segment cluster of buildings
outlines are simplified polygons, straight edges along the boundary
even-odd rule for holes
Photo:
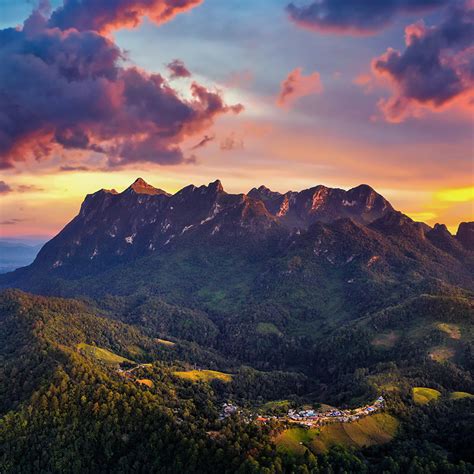
[[[314,410],[289,410],[287,417],[280,418],[280,420],[299,424],[305,426],[310,427],[327,424],[333,422],[339,422],[346,423],[356,421],[361,418],[372,414],[384,408],[385,404],[384,398],[381,395],[373,404],[354,409],[342,410],[337,410],[337,409],[324,412],[318,412]]]
[[[229,402],[223,404],[219,419],[223,420],[235,414],[243,415],[246,422],[253,420],[263,424],[271,420],[297,424],[309,428],[325,425],[331,423],[347,423],[356,421],[366,416],[372,415],[385,407],[385,399],[381,396],[373,403],[359,408],[342,410],[334,409],[327,411],[318,411],[314,409],[304,409],[300,410],[290,409],[286,415],[282,416],[266,416],[244,413],[235,405]]]
[[[222,420],[231,416],[234,414],[238,413],[238,408],[237,406],[230,403],[224,403],[222,407],[222,410],[219,416],[219,420]]]

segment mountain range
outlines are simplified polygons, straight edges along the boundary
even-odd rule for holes
[[[444,225],[437,224],[434,228],[416,222],[396,211],[386,199],[367,185],[361,185],[347,191],[325,187],[321,185],[298,192],[277,193],[263,186],[253,189],[247,194],[230,194],[225,192],[219,180],[204,186],[187,186],[173,195],[147,184],[143,179],[139,178],[123,192],[103,189],[86,197],[77,216],[54,238],[43,247],[31,268],[35,271],[46,270],[62,275],[82,274],[132,259],[161,252],[170,246],[179,246],[182,241],[197,240],[216,245],[227,245],[235,240],[264,241],[269,239],[298,240],[316,225],[331,229],[343,225],[376,231],[380,236],[405,235],[407,239],[418,239],[427,243],[426,251],[434,251],[429,245],[461,260],[474,248],[474,223],[461,223],[456,236],[452,236]]]
[[[150,453],[164,453],[153,460],[156,472],[334,472],[335,466],[350,472],[400,472],[415,463],[445,466],[444,472],[470,472],[474,460],[469,448],[472,440],[472,406],[474,358],[474,236],[474,222],[464,222],[454,236],[441,223],[432,227],[408,218],[368,185],[361,185],[347,191],[319,185],[299,192],[277,193],[261,185],[245,194],[227,194],[218,180],[206,186],[188,186],[172,195],[139,179],[121,193],[104,189],[86,197],[77,216],[40,250],[33,264],[0,276],[0,387],[0,440],[11,446],[0,459],[0,470],[13,473],[19,464],[25,473],[33,462],[46,472],[83,472],[63,467],[82,463],[89,471],[124,472],[150,472]],[[293,451],[275,445],[287,431],[280,425],[255,426],[244,417],[228,419],[219,415],[219,406],[230,401],[253,411],[266,407],[319,405],[357,407],[383,394],[389,412],[403,427],[389,447],[368,449],[354,456],[350,451],[329,451],[316,469],[310,444],[302,461],[300,444],[292,440]],[[415,389],[439,392],[439,403],[422,406],[414,400]],[[462,394],[460,402],[453,402],[450,394]],[[314,470],[295,471],[295,466],[304,465]],[[123,371],[132,364],[135,376]],[[24,457],[27,445],[37,448]],[[248,467],[251,458],[261,467]],[[387,466],[391,458],[399,470]],[[95,441],[87,444],[91,432]]]

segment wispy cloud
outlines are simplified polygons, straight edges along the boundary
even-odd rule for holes
[[[215,137],[214,135],[211,136],[205,135],[198,143],[191,148],[191,150],[194,150],[205,147],[208,143],[214,141]]]
[[[282,107],[288,106],[295,102],[298,99],[309,95],[321,93],[323,89],[323,86],[318,72],[314,72],[306,76],[303,75],[301,66],[290,72],[289,74],[281,84],[281,89],[277,99],[277,104]]]

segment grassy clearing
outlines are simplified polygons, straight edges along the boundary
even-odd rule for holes
[[[282,334],[274,324],[270,323],[261,322],[257,324],[257,328],[256,329],[259,334],[265,335],[269,335],[273,334],[278,336],[282,336]]]
[[[305,445],[309,443],[313,440],[314,435],[313,430],[309,430],[299,427],[285,430],[279,434],[275,437],[275,442],[279,449],[288,451],[296,453],[303,453],[306,449]]]
[[[174,342],[162,339],[156,338],[155,341],[160,344],[170,347],[175,346],[175,344]]]
[[[288,400],[278,400],[276,401],[270,401],[264,404],[261,408],[264,409],[270,409],[282,407],[287,407],[290,403],[290,401]]]
[[[449,398],[453,400],[457,400],[467,398],[474,398],[474,395],[467,392],[454,391],[456,392],[452,392],[449,396]]]
[[[137,383],[144,385],[150,388],[152,388],[154,386],[153,382],[149,379],[137,379]]]
[[[457,340],[461,339],[461,331],[458,325],[445,323],[438,323],[436,326],[438,329],[448,335],[451,339],[455,339]]]
[[[219,380],[225,382],[229,382],[232,380],[232,376],[233,375],[217,371],[209,370],[192,370],[190,371],[177,371],[173,372],[174,375],[180,378],[194,382],[202,381],[207,382],[214,380]]]
[[[414,387],[412,392],[413,394],[413,399],[415,403],[420,405],[424,405],[434,400],[436,400],[442,395],[439,391],[434,389],[423,387]]]
[[[397,419],[386,413],[380,413],[369,417],[366,417],[354,423],[342,423],[332,424],[322,427],[319,434],[316,435],[312,443],[313,450],[318,453],[324,452],[332,446],[338,444],[350,447],[361,448],[363,447],[386,443],[392,440],[396,433],[399,423]]]
[[[279,400],[277,401],[270,401],[262,405],[259,410],[263,413],[269,414],[280,413],[287,413],[290,407],[290,401],[286,400]]]
[[[292,428],[284,431],[277,436],[275,441],[279,449],[300,453],[304,452],[306,448],[310,449],[313,453],[322,453],[328,450],[331,446],[338,445],[349,447],[361,448],[367,446],[386,443],[392,440],[395,435],[399,425],[398,420],[390,415],[385,413],[380,413],[352,423],[335,423],[324,426],[319,429]]]
[[[382,333],[378,335],[372,340],[371,344],[376,347],[379,347],[385,349],[389,349],[394,347],[399,338],[399,336],[395,331],[391,331],[387,333]]]
[[[454,349],[449,347],[443,346],[438,346],[431,348],[431,349],[428,354],[431,359],[437,362],[444,362],[454,357],[455,353]]]
[[[118,355],[106,349],[90,345],[83,343],[81,343],[76,347],[87,356],[91,357],[104,363],[104,364],[113,365],[119,364],[125,362],[133,363],[133,361]]]

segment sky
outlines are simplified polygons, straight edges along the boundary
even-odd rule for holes
[[[172,193],[189,184],[201,185],[220,179],[228,192],[245,192],[262,184],[281,192],[304,189],[320,184],[348,189],[362,183],[371,185],[397,208],[414,219],[430,224],[445,223],[454,234],[460,222],[474,220],[474,120],[474,2],[470,0],[351,0],[225,0],[78,0],[42,1],[0,0],[0,237],[53,236],[76,215],[85,195],[103,188],[123,190],[138,177]]]

